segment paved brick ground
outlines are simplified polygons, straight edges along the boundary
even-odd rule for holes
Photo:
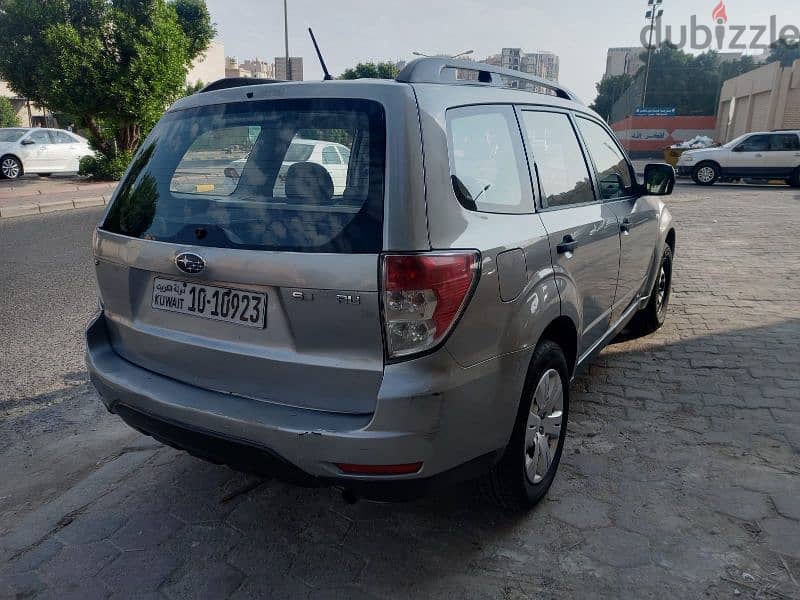
[[[0,516],[0,596],[190,598],[423,598],[643,597],[660,598],[800,598],[800,236],[800,193],[786,189],[700,188],[681,186],[670,202],[679,230],[674,293],[667,326],[650,338],[621,342],[607,348],[575,385],[569,435],[561,470],[547,500],[527,516],[509,516],[470,498],[470,487],[412,505],[345,504],[334,491],[297,489],[271,481],[261,482],[197,460],[140,437],[62,494],[37,507]]]

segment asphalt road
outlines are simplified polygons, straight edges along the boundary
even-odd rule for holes
[[[0,339],[3,344],[0,361],[0,406],[8,410],[11,404],[21,407],[35,403],[36,398],[85,381],[81,340],[83,330],[98,302],[91,260],[91,232],[101,213],[99,208],[32,217],[23,217],[0,221]]]

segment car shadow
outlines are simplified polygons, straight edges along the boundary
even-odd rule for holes
[[[214,556],[242,569],[249,553],[293,585],[343,585],[357,579],[369,581],[377,592],[389,590],[400,596],[435,590],[437,579],[478,570],[490,578],[518,578],[556,594],[574,592],[583,575],[566,582],[546,570],[568,571],[558,556],[583,551],[595,531],[609,526],[654,532],[672,540],[706,544],[722,554],[738,544],[743,531],[708,507],[719,501],[718,489],[737,485],[737,478],[778,477],[779,471],[796,472],[796,457],[800,436],[796,420],[781,422],[770,412],[791,407],[788,389],[800,389],[798,371],[776,374],[777,355],[788,364],[800,364],[800,319],[788,319],[770,326],[682,337],[669,323],[658,333],[646,338],[622,338],[605,350],[573,385],[569,433],[560,472],[547,498],[529,513],[506,513],[481,498],[473,481],[414,502],[390,504],[364,501],[349,505],[334,489],[307,489],[231,472],[227,468],[208,464],[166,448],[130,482],[128,495],[116,507],[120,512],[150,510],[173,515],[187,523],[203,522],[202,543],[216,548]],[[635,526],[616,520],[626,514],[638,514]],[[639,512],[642,502],[658,505],[660,510]],[[461,582],[466,594],[475,582],[468,577]],[[756,471],[764,460],[771,462],[769,470]],[[164,545],[170,547],[184,539],[179,535]],[[769,443],[754,442],[753,435],[762,435]],[[584,577],[593,579],[591,568]]]

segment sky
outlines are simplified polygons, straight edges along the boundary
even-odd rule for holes
[[[334,77],[357,62],[387,60],[412,60],[414,51],[430,54],[453,54],[470,49],[474,50],[473,58],[481,59],[499,52],[502,47],[521,47],[524,51],[547,50],[557,52],[561,61],[560,82],[588,103],[595,98],[595,84],[603,76],[608,47],[638,46],[648,0],[606,0],[599,2],[584,0],[561,0],[550,2],[535,0],[463,0],[457,2],[443,2],[435,0],[405,0],[398,2],[351,0],[322,1],[288,0],[290,55],[304,57],[305,80],[321,79],[322,73],[307,32],[308,26],[313,28],[329,69]],[[240,61],[256,57],[270,61],[284,54],[283,0],[206,0],[227,55],[236,56]],[[779,25],[800,25],[797,0],[726,0],[729,25],[767,25],[774,14]],[[672,25],[674,29],[689,24],[691,15],[696,14],[698,23],[713,26],[711,14],[718,0],[664,0],[663,26]],[[753,36],[748,32],[743,39]]]

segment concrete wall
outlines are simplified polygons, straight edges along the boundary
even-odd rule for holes
[[[674,144],[688,140],[700,135],[714,137],[715,117],[693,116],[676,116],[674,117],[629,117],[611,125],[623,145],[634,158],[662,155],[665,148]]]
[[[778,62],[771,63],[725,82],[722,87],[716,129],[716,137],[719,141],[726,142],[745,133],[778,129],[800,128],[800,60],[796,60],[791,67],[782,68]]]

